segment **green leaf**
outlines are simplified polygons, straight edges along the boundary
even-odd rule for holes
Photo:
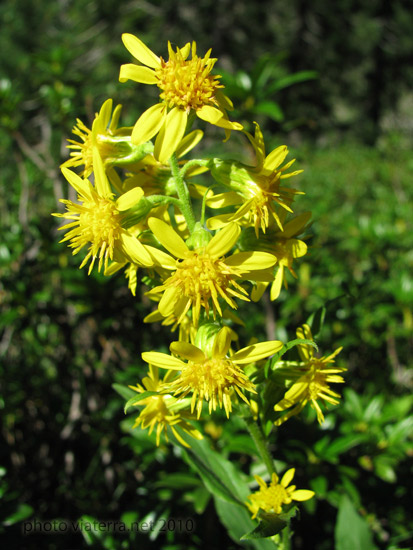
[[[190,448],[184,450],[184,457],[187,461],[199,474],[206,488],[214,495],[230,503],[232,503],[241,507],[245,507],[245,502],[248,495],[248,487],[241,473],[237,471],[234,465],[209,447],[209,444],[206,439],[200,440],[196,440],[183,433],[179,434],[188,442]]]
[[[112,384],[112,388],[122,397],[127,400],[131,398],[134,395],[136,395],[136,392],[130,388],[117,383],[113,383],[115,384]]]
[[[294,84],[300,83],[305,81],[312,80],[318,78],[318,73],[315,71],[301,71],[279,79],[268,88],[268,92],[272,94],[277,91],[284,89]]]
[[[284,114],[280,106],[276,102],[270,101],[260,101],[254,108],[254,112],[256,113],[265,115],[277,122],[280,122],[284,120]]]
[[[6,526],[10,526],[15,524],[26,519],[33,514],[34,510],[29,504],[21,503],[14,512],[2,521],[2,524]]]
[[[378,550],[377,546],[374,544],[372,534],[367,523],[357,512],[347,495],[343,495],[340,500],[338,514],[335,529],[335,550]]]

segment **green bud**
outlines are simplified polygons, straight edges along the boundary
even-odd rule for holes
[[[252,175],[246,166],[236,161],[227,161],[217,158],[209,160],[208,164],[211,174],[216,181],[232,190],[241,194],[246,192],[246,188],[250,187],[251,183],[254,183]]]
[[[197,332],[195,340],[195,345],[203,351],[206,355],[210,357],[212,355],[212,351],[216,335],[220,331],[222,327],[218,323],[214,322],[207,322],[200,325]]]
[[[154,147],[152,142],[147,142],[137,146],[132,143],[130,136],[112,136],[99,134],[96,139],[99,151],[106,164],[120,166],[127,166],[140,161],[147,155],[153,152]]]
[[[211,234],[207,229],[202,226],[200,222],[196,222],[194,230],[190,237],[186,241],[187,245],[190,250],[196,250],[205,248],[208,244],[212,238]]]

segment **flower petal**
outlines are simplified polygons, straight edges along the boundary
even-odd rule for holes
[[[283,347],[283,343],[280,341],[268,341],[249,346],[240,350],[230,357],[232,361],[238,364],[246,364],[253,363],[276,353]]]
[[[182,238],[173,230],[171,226],[155,217],[151,217],[148,221],[148,224],[155,236],[164,247],[176,257],[180,259],[184,259],[188,256],[189,250]]]
[[[274,280],[271,286],[270,295],[270,299],[271,301],[275,301],[279,296],[281,291],[282,285],[284,278],[284,266],[280,265],[277,270],[276,273]]]
[[[186,364],[179,359],[170,355],[158,352],[143,352],[141,355],[143,360],[148,363],[164,369],[181,370]]]
[[[227,327],[223,327],[218,333],[215,338],[212,350],[212,357],[218,359],[222,359],[227,355],[231,342],[231,330]]]
[[[120,68],[119,81],[123,83],[129,80],[150,85],[158,83],[158,79],[154,71],[147,67],[139,66],[135,64],[123,64]]]
[[[311,499],[315,494],[315,492],[310,490],[296,490],[290,495],[293,500],[298,501],[305,501]]]
[[[295,474],[295,468],[292,468],[288,470],[283,476],[280,483],[284,488],[288,486],[292,480]]]
[[[170,348],[171,352],[180,356],[185,359],[190,360],[196,362],[201,362],[205,360],[205,354],[197,347],[191,343],[179,341],[171,342]]]
[[[83,179],[78,175],[74,172],[64,167],[61,168],[62,173],[66,179],[72,186],[76,190],[78,194],[87,199],[92,200],[91,190],[91,186],[89,180]]]
[[[100,196],[106,198],[111,197],[113,194],[110,187],[105,171],[103,163],[97,147],[93,147],[93,169],[94,173],[95,185],[97,191]]]
[[[159,57],[154,54],[140,39],[133,35],[125,32],[122,36],[122,40],[125,46],[130,53],[139,61],[143,64],[149,67],[154,68],[158,68],[161,63]]]
[[[161,313],[164,317],[168,317],[168,316],[173,314],[177,303],[179,300],[179,295],[175,287],[168,287],[164,292],[159,303],[158,308]]]
[[[236,253],[232,255],[226,259],[226,264],[230,266],[239,267],[245,271],[249,271],[266,269],[272,266],[277,262],[277,258],[272,254],[264,252],[254,251],[250,251],[248,252],[244,252]]]
[[[132,262],[137,264],[141,266],[153,266],[153,261],[151,257],[146,250],[144,246],[137,238],[133,236],[124,229],[121,234],[120,240],[121,250]]]
[[[140,145],[150,140],[160,129],[165,121],[165,106],[161,103],[159,103],[154,105],[145,111],[136,122],[132,132],[131,139],[132,143],[136,145]]]
[[[125,193],[118,198],[116,202],[116,206],[119,211],[125,211],[131,208],[137,204],[144,195],[143,189],[139,187],[135,187]]]
[[[205,105],[196,111],[197,116],[201,119],[212,124],[216,124],[223,116],[223,112],[216,108],[209,105]]]
[[[176,152],[177,157],[181,157],[194,148],[201,140],[204,134],[200,129],[191,132],[184,137],[181,141],[175,152]]]
[[[272,171],[276,169],[284,160],[288,154],[288,150],[287,146],[283,145],[277,148],[270,153],[266,158],[264,162],[264,170],[268,170]]]
[[[165,165],[176,150],[184,135],[188,118],[187,112],[180,108],[174,107],[167,115],[163,126],[158,135],[155,143],[154,154],[155,158]]]
[[[225,255],[235,244],[238,239],[241,230],[239,226],[235,223],[231,223],[217,233],[211,240],[208,244],[205,251],[213,257],[218,258]]]

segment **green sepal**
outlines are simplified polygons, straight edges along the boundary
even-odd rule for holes
[[[291,509],[280,514],[260,512],[258,517],[259,523],[256,528],[242,536],[240,540],[246,540],[271,537],[281,532],[284,528],[288,526],[290,519],[296,515],[298,508],[294,505]]]

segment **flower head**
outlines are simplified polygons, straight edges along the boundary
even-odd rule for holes
[[[122,39],[126,49],[144,66],[133,64],[121,65],[119,79],[122,83],[129,80],[152,85],[157,85],[160,89],[160,102],[143,113],[135,125],[132,134],[132,141],[137,144],[143,143],[158,134],[155,144],[155,157],[162,162],[166,162],[175,151],[184,134],[189,115],[193,113],[201,119],[227,130],[240,130],[243,126],[228,120],[226,110],[232,109],[232,103],[221,91],[220,77],[212,75],[211,72],[216,60],[210,57],[211,50],[202,58],[197,55],[195,42],[174,50],[168,41],[169,58],[167,61],[156,55],[138,38],[130,34],[123,34]],[[191,52],[191,59],[187,59]]]
[[[116,135],[116,130],[121,110],[121,105],[116,106],[112,116],[112,99],[108,99],[102,106],[98,114],[96,114],[91,131],[81,120],[77,119],[77,125],[74,126],[72,133],[79,137],[81,141],[69,140],[70,158],[61,166],[68,168],[84,166],[83,176],[87,177],[93,172],[93,148],[97,147],[103,160],[114,153],[113,148],[104,141],[105,136],[110,137]]]
[[[249,252],[235,253],[228,257],[224,257],[234,246],[238,238],[240,230],[236,224],[230,224],[209,240],[207,245],[191,250],[175,231],[166,223],[156,218],[149,218],[148,224],[155,236],[164,247],[179,260],[170,257],[170,261],[162,266],[174,272],[160,285],[147,294],[163,292],[159,305],[159,311],[165,317],[173,314],[181,321],[191,307],[194,326],[198,324],[202,307],[208,317],[211,309],[215,318],[217,312],[222,318],[222,312],[220,300],[224,300],[233,309],[237,308],[234,298],[249,301],[248,293],[237,281],[245,277],[250,279],[254,277],[251,272],[273,266],[277,259],[272,255],[264,252]]]
[[[287,269],[295,279],[297,276],[293,268],[293,263],[295,259],[306,255],[308,248],[305,242],[297,237],[306,230],[309,221],[311,217],[311,212],[305,212],[292,219],[284,225],[283,231],[272,229],[258,239],[247,231],[244,232],[242,244],[244,249],[259,249],[274,254],[277,260],[274,270],[274,278],[271,284],[271,291],[270,296],[271,300],[276,300],[279,296],[283,284],[288,289],[286,273]],[[254,301],[258,301],[269,284],[268,282],[258,282],[251,295],[251,297]]]
[[[147,397],[136,402],[137,405],[144,407],[135,421],[134,428],[139,426],[143,429],[149,428],[149,436],[156,427],[156,443],[159,447],[161,434],[164,430],[166,440],[168,441],[167,429],[170,429],[178,441],[186,447],[189,447],[188,443],[182,438],[176,428],[179,428],[189,435],[199,440],[203,438],[202,434],[190,425],[188,420],[192,419],[191,415],[181,409],[181,404],[172,396],[167,394],[161,393],[171,374],[169,371],[163,380],[159,380],[158,369],[150,364],[148,376],[141,381],[143,385],[129,386],[140,394],[146,391],[157,392],[157,394]]]
[[[295,469],[291,468],[285,473],[280,482],[278,476],[274,473],[272,474],[271,481],[269,485],[259,476],[254,476],[259,485],[260,489],[247,497],[251,502],[247,502],[248,507],[252,513],[252,519],[255,519],[259,511],[262,510],[268,513],[274,513],[278,515],[282,513],[282,505],[289,504],[293,501],[303,501],[308,500],[313,497],[315,493],[309,490],[297,490],[295,485],[288,486],[294,477]]]
[[[299,191],[282,186],[281,180],[294,176],[302,172],[302,170],[288,173],[284,173],[294,163],[295,158],[281,167],[288,153],[287,146],[281,146],[274,150],[266,157],[265,148],[262,132],[256,123],[255,138],[246,132],[255,150],[256,156],[255,166],[249,166],[235,161],[230,162],[213,159],[210,164],[211,174],[218,182],[223,184],[233,191],[233,193],[224,193],[208,199],[207,204],[213,208],[241,204],[234,213],[224,214],[212,217],[208,221],[208,228],[217,229],[233,221],[249,226],[253,226],[258,237],[260,228],[265,234],[267,228],[275,223],[281,230],[283,229],[280,217],[276,209],[277,205],[292,213],[290,206],[295,196]]]
[[[232,355],[228,355],[231,341],[231,332],[226,326],[216,334],[210,353],[188,342],[173,342],[170,347],[171,352],[188,361],[186,362],[174,356],[156,352],[146,352],[142,354],[142,358],[149,363],[173,371],[180,371],[179,375],[168,384],[167,390],[182,399],[192,393],[191,404],[191,411],[196,410],[199,419],[202,409],[203,401],[209,402],[209,413],[219,407],[225,410],[227,417],[232,410],[232,400],[237,395],[243,400],[248,403],[243,391],[256,393],[254,385],[243,371],[242,366],[252,363],[274,354],[284,345],[278,341],[270,341],[252,345],[242,349]]]
[[[298,414],[305,406],[308,402],[316,411],[317,419],[320,424],[324,421],[324,416],[319,404],[318,400],[325,404],[327,402],[337,406],[340,395],[329,388],[329,383],[344,383],[344,378],[338,374],[347,370],[342,367],[333,367],[334,359],[342,349],[341,347],[328,356],[319,358],[314,356],[314,351],[313,347],[307,344],[301,344],[298,347],[302,363],[297,369],[295,375],[297,379],[288,390],[281,401],[273,407],[275,411],[287,411],[275,422],[276,426],[281,424],[291,417]],[[312,340],[311,328],[307,325],[303,325],[297,332],[297,338]]]
[[[69,246],[74,249],[72,254],[77,254],[83,247],[90,245],[87,254],[80,266],[81,269],[90,259],[89,275],[97,258],[99,259],[98,271],[104,265],[107,270],[109,258],[111,261],[116,254],[116,259],[120,262],[130,261],[142,266],[148,266],[153,265],[152,257],[138,239],[122,226],[127,217],[126,211],[139,202],[143,195],[142,189],[136,188],[121,196],[115,201],[108,182],[98,151],[95,149],[93,154],[95,174],[95,188],[89,181],[85,180],[66,168],[62,168],[63,175],[75,189],[78,193],[79,204],[68,200],[60,200],[66,207],[68,212],[61,214],[57,213],[53,216],[61,217],[71,222],[58,229],[69,230],[60,242],[70,241]]]

